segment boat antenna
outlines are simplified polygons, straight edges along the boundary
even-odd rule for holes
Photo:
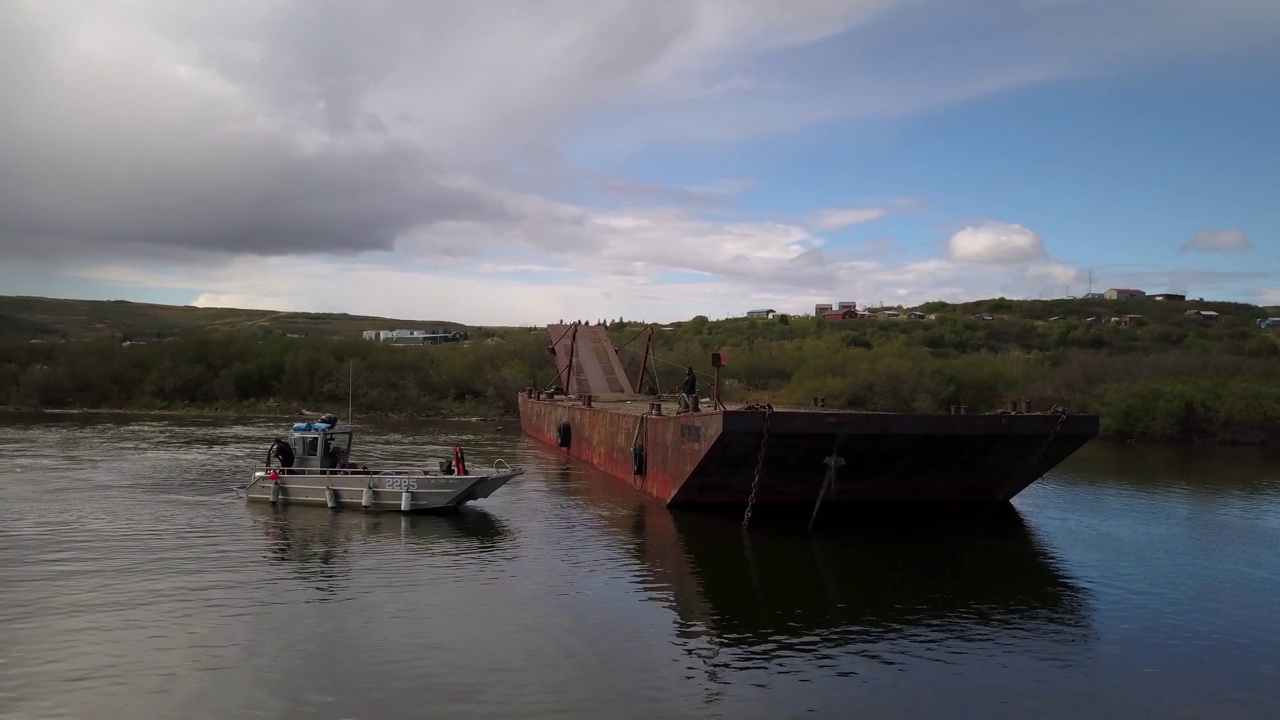
[[[352,426],[353,422],[352,404],[353,386],[353,359],[349,359],[349,383],[347,424]]]

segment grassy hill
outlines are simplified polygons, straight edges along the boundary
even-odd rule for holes
[[[0,341],[59,340],[141,340],[188,336],[212,332],[245,332],[261,335],[271,334],[358,338],[364,329],[465,329],[462,324],[436,320],[406,320],[344,314],[292,312],[222,308],[203,308],[118,301],[95,301],[0,295]]]
[[[935,319],[828,320],[808,317],[711,321],[703,316],[671,325],[653,335],[662,388],[674,387],[685,364],[708,372],[710,352],[722,352],[729,361],[722,375],[730,398],[806,405],[813,396],[824,396],[829,407],[902,412],[939,412],[951,405],[966,405],[979,412],[996,409],[1013,399],[1026,399],[1039,411],[1057,405],[1102,416],[1104,435],[1127,439],[1236,442],[1280,442],[1280,329],[1261,329],[1256,319],[1280,316],[1279,310],[1237,303],[1079,300],[1019,301],[997,299],[958,304],[930,303],[916,308]],[[634,335],[638,327],[617,321],[610,329],[617,345]],[[635,373],[639,368],[638,341],[620,352]],[[1184,314],[1192,308],[1220,312],[1217,322]],[[1109,320],[1125,315],[1142,315],[1127,326]],[[992,314],[993,320],[974,319],[975,314]]]
[[[1082,320],[1092,317],[1107,319],[1128,314],[1140,315],[1149,323],[1169,323],[1180,321],[1188,310],[1205,310],[1217,312],[1230,324],[1236,322],[1255,326],[1258,318],[1280,316],[1280,307],[1262,307],[1245,303],[1195,300],[1181,301],[1077,299],[1028,300],[989,299],[971,302],[954,304],[940,302],[926,303],[914,309],[927,313],[966,317],[981,313],[988,313],[998,317],[1045,321],[1057,317],[1067,320]]]
[[[1261,329],[1256,319],[1280,316],[1280,310],[1235,303],[1076,300],[1018,301],[998,299],[959,304],[930,303],[917,308],[934,319],[830,320],[800,317],[711,321],[702,316],[658,328],[652,337],[658,387],[671,390],[691,364],[710,382],[709,354],[721,352],[729,361],[722,374],[725,399],[807,405],[813,396],[825,396],[827,407],[892,412],[945,412],[949,405],[967,405],[974,413],[997,410],[1013,399],[1028,400],[1037,411],[1059,405],[1101,415],[1104,435],[1124,439],[1254,443],[1280,441],[1280,329]],[[356,414],[510,414],[519,388],[548,385],[556,376],[545,331],[526,328],[469,329],[470,341],[433,347],[393,347],[360,339],[360,330],[383,327],[425,328],[450,324],[319,314],[185,308],[138,304],[0,298],[9,339],[0,338],[0,405],[28,408],[245,409],[336,408],[346,406],[348,369],[354,367]],[[642,339],[630,342],[644,326],[617,320],[609,328],[634,381],[640,366]],[[146,338],[170,334],[174,341],[122,344],[121,337]],[[1184,314],[1193,307],[1221,313],[1216,322]],[[80,342],[28,342],[33,333]],[[1129,325],[1109,322],[1124,315],[1142,315]]]

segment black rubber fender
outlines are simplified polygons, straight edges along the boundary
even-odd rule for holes
[[[571,428],[568,421],[561,421],[557,426],[557,446],[563,448],[568,448],[571,440]]]
[[[640,443],[633,444],[632,451],[633,475],[642,476],[645,474],[645,469],[646,461],[644,444]]]

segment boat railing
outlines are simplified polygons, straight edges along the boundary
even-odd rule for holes
[[[273,472],[278,473],[280,477],[299,476],[359,476],[363,477],[426,476],[456,477],[436,470],[430,470],[419,467],[409,468],[364,468],[360,467],[346,468],[283,468],[273,465],[265,465],[256,467],[255,473],[269,474]],[[498,470],[497,463],[502,463],[507,471],[515,470],[505,460],[497,459],[494,465],[494,471]]]

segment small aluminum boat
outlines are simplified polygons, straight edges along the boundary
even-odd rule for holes
[[[316,422],[294,424],[287,438],[276,438],[268,451],[265,466],[254,470],[251,483],[233,488],[238,495],[257,502],[398,511],[404,512],[455,508],[471,501],[486,498],[525,470],[511,467],[503,459],[495,460],[492,473],[469,474],[464,452],[455,446],[452,459],[441,462],[436,470],[413,468],[372,469],[349,462],[354,428],[338,429],[336,416],[326,415]]]

